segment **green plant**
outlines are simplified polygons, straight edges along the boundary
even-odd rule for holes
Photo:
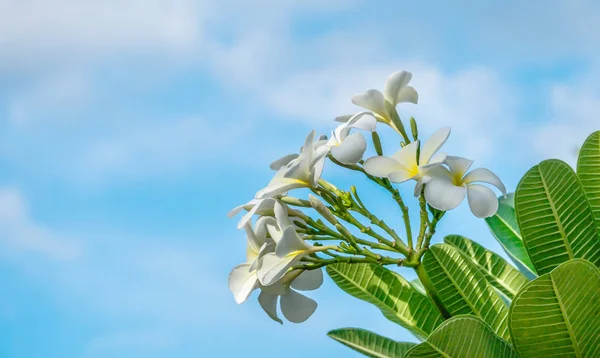
[[[375,357],[549,357],[600,357],[600,237],[598,227],[600,216],[600,130],[587,138],[580,152],[576,173],[565,163],[554,159],[544,161],[530,169],[521,180],[513,197],[501,198],[497,213],[486,219],[491,231],[516,266],[512,266],[501,257],[469,239],[456,235],[447,236],[442,244],[433,245],[424,255],[420,277],[431,300],[430,307],[437,303],[438,312],[446,319],[441,321],[436,314],[432,320],[416,319],[417,312],[425,316],[427,311],[411,310],[413,315],[403,320],[401,325],[423,340],[423,327],[437,326],[422,343],[414,346],[401,354],[381,349],[388,344],[406,348],[406,344],[381,337],[370,341],[369,352],[381,352]],[[370,270],[378,272],[369,280],[353,280],[353,290],[348,290],[348,285],[336,272],[358,269],[344,264],[327,269],[333,280],[350,294],[377,305],[388,318],[395,316],[389,304],[384,308],[380,302],[390,302],[390,291],[383,288],[392,280],[381,280],[391,275],[386,268],[374,266],[362,268],[363,272]],[[403,308],[413,297],[393,295],[396,308]],[[355,340],[351,347],[360,351],[362,342]],[[346,330],[335,330],[335,336],[343,336]],[[374,333],[360,331],[364,338]],[[418,302],[426,300],[421,294]],[[368,298],[370,293],[377,301]],[[416,326],[407,325],[408,320]]]
[[[450,128],[443,128],[433,133],[427,141],[421,142],[416,120],[410,117],[410,136],[395,107],[404,102],[418,103],[417,91],[408,85],[412,75],[403,71],[390,75],[383,91],[371,90],[352,98],[353,103],[368,110],[336,119],[342,123],[327,137],[316,137],[314,130],[308,135],[299,154],[288,154],[270,165],[277,172],[267,186],[257,192],[252,200],[234,209],[231,214],[247,211],[238,224],[247,234],[246,261],[233,269],[229,277],[229,286],[237,303],[245,302],[254,290],[260,291],[258,301],[270,318],[282,324],[277,307],[288,321],[298,323],[305,321],[315,312],[318,303],[299,292],[317,289],[323,283],[323,268],[342,290],[379,308],[385,317],[408,330],[422,342],[417,345],[395,341],[364,330],[349,327],[332,331],[328,335],[347,346],[372,357],[468,357],[513,356],[532,357],[538,354],[581,357],[600,356],[600,271],[600,131],[591,135],[582,147],[576,172],[560,160],[546,160],[533,167],[523,176],[514,195],[507,195],[505,186],[495,174],[484,168],[471,169],[472,160],[439,152],[450,135]],[[515,266],[472,240],[458,235],[447,236],[442,243],[431,245],[438,223],[466,198],[475,217],[485,218],[492,232]],[[347,190],[341,189],[321,176],[326,162],[365,177],[389,194],[401,213],[404,231],[397,231],[373,212],[371,204],[352,186]],[[414,204],[418,205],[418,228],[410,219],[409,204],[394,183],[414,182]],[[401,141],[393,154],[385,156],[377,126],[396,132]],[[389,266],[403,266],[414,270],[419,279],[409,282]],[[360,131],[369,132],[375,155],[363,160],[368,142]],[[489,187],[477,183],[491,184],[504,194],[499,200]],[[290,193],[299,189],[308,192],[308,198],[293,197]]]

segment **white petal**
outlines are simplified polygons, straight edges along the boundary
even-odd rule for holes
[[[277,183],[271,184],[264,188],[258,191],[256,195],[257,198],[267,198],[282,195],[293,189],[306,187],[307,185],[306,183],[294,180],[284,180]]]
[[[495,186],[506,196],[506,189],[504,185],[498,176],[489,170],[484,168],[477,168],[472,171],[465,176],[463,180],[464,183],[483,182],[491,184]]]
[[[298,154],[289,154],[275,161],[270,164],[270,169],[274,170],[278,170],[282,167],[288,165],[290,162],[298,157]]]
[[[392,182],[397,183],[401,183],[414,178],[415,174],[406,170],[399,170],[393,172],[388,175],[389,180]]]
[[[311,247],[303,241],[296,232],[293,225],[284,229],[283,234],[281,240],[277,242],[276,253],[278,256],[282,258],[287,255],[299,251],[303,251],[307,250]]]
[[[418,94],[416,90],[412,87],[410,86],[406,86],[399,92],[396,99],[397,103],[410,103],[417,104],[418,102]]]
[[[491,189],[485,186],[478,184],[471,184],[467,186],[467,193],[469,205],[474,215],[479,218],[484,218],[489,217],[495,214],[499,206],[497,197]]]
[[[473,161],[462,157],[452,156],[446,156],[446,163],[448,166],[453,177],[460,179],[462,179],[464,175],[472,164]]]
[[[395,105],[399,103],[398,99],[401,92],[403,88],[405,88],[410,81],[412,77],[412,73],[405,71],[398,71],[400,72],[395,72],[390,75],[387,80],[384,89],[384,96],[391,104]]]
[[[280,319],[277,314],[277,304],[279,297],[279,295],[272,294],[268,293],[263,290],[258,298],[259,303],[262,308],[269,317],[275,321],[281,324],[284,322]]]
[[[449,137],[451,130],[449,127],[438,130],[424,143],[420,150],[419,164],[423,165],[428,164],[430,160],[434,155],[443,145]]]
[[[361,133],[354,133],[349,136],[339,145],[331,148],[331,154],[335,159],[344,164],[355,164],[362,159],[363,155],[366,150],[366,141]]]
[[[322,285],[323,281],[323,274],[321,269],[316,269],[312,270],[306,270],[291,282],[290,286],[295,289],[303,291],[314,290],[318,288]]]
[[[341,115],[343,116],[339,116],[334,119],[337,122],[347,122],[355,115]]]
[[[447,178],[434,178],[427,183],[425,187],[425,197],[428,203],[433,207],[439,210],[445,211],[453,209],[461,203],[466,194],[466,188],[461,186],[461,187],[456,186]]]
[[[246,233],[248,246],[247,249],[247,257],[250,258],[250,257],[254,258],[257,256],[260,249],[264,242],[259,242],[250,222],[249,222],[244,225],[244,229]]]
[[[243,210],[247,207],[248,207],[248,204],[252,203],[256,200],[254,199],[249,202],[245,204],[240,205],[232,209],[227,215],[229,218],[233,217]]]
[[[271,198],[267,198],[263,199],[254,199],[247,204],[253,203],[253,205],[247,213],[243,215],[238,224],[238,230],[245,225],[251,220],[252,216],[258,213],[267,211],[272,210],[275,202],[275,200]]]
[[[301,256],[290,256],[282,258],[278,257],[275,253],[268,253],[262,258],[261,265],[258,271],[258,279],[261,284],[265,286],[268,286],[278,281],[288,270],[291,267],[301,259]]]
[[[435,154],[429,159],[429,163],[424,165],[431,165],[440,164],[444,163],[447,157],[447,154],[443,152],[439,152]]]
[[[281,202],[276,202],[275,206],[274,207],[274,212],[275,218],[280,229],[282,231],[291,226],[293,226],[291,220],[289,219],[287,207],[280,203]]]
[[[402,170],[406,170],[406,168],[399,163],[393,159],[388,157],[382,156],[378,156],[367,159],[367,160],[364,164],[364,170],[369,174],[376,177],[387,177],[391,173],[395,171]]]
[[[389,120],[385,103],[385,99],[382,93],[377,90],[372,89],[362,94],[353,96],[352,99],[352,103],[356,105],[372,111],[377,114]]]
[[[280,303],[282,312],[286,319],[294,323],[300,323],[306,321],[315,311],[317,307],[317,303],[313,300],[295,291],[290,289],[288,293],[281,296]]]
[[[419,147],[419,140],[412,142],[402,148],[392,155],[392,158],[409,170],[413,169],[416,170],[418,166],[417,163],[417,151]]]
[[[229,276],[228,281],[229,288],[233,294],[235,299],[238,304],[240,304],[247,300],[252,291],[257,287],[257,278],[256,271],[250,271],[250,264],[242,264],[235,267],[231,272]]]
[[[350,127],[359,129],[367,131],[375,131],[376,127],[377,121],[371,112],[360,112],[353,116],[348,120],[348,126]]]
[[[310,184],[311,187],[316,187],[320,178],[322,174],[325,163],[325,157],[324,157],[315,163],[311,171]]]

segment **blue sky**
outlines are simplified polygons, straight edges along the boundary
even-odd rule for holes
[[[320,290],[310,293],[320,306],[307,323],[278,325],[263,314],[254,297],[238,307],[226,288],[229,269],[244,259],[244,236],[226,216],[229,209],[247,200],[270,179],[269,161],[296,150],[311,129],[328,134],[335,116],[355,112],[349,97],[370,88],[381,88],[388,74],[397,70],[412,70],[421,104],[400,108],[402,116],[415,115],[425,135],[445,125],[454,128],[446,151],[475,159],[475,165],[493,169],[513,191],[521,175],[539,160],[554,156],[573,163],[578,143],[599,127],[600,100],[599,5],[591,1],[474,2],[335,1],[148,0],[144,1],[0,0],[0,278],[3,287],[0,304],[0,357],[197,357],[208,356],[313,357],[353,356],[349,350],[325,337],[327,330],[348,326],[363,327],[400,340],[414,340],[401,328],[387,321],[376,309],[341,292],[328,279]],[[447,233],[461,233],[498,250],[482,221],[472,217],[464,204],[442,223],[437,241]],[[389,221],[398,223],[397,214],[385,195],[356,176],[328,167],[324,176],[343,186],[355,183]]]

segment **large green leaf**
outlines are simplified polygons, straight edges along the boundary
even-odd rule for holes
[[[499,199],[499,206],[497,212],[492,216],[485,219],[493,235],[513,262],[527,277],[532,278],[537,277],[535,269],[530,259],[522,239],[516,216],[514,204],[514,193],[509,193],[505,199],[502,195]]]
[[[534,357],[600,357],[600,270],[589,262],[581,259],[575,259],[562,264],[550,273],[543,275],[524,286],[512,303],[510,310],[509,324],[514,346],[523,358]]]
[[[521,272],[509,264],[501,257],[469,239],[459,235],[449,235],[444,238],[444,242],[453,246],[461,250],[479,269],[485,276],[488,281],[496,288],[505,294],[508,298],[512,299],[520,289],[528,280]]]
[[[381,358],[396,357],[401,358],[411,348],[416,345],[414,343],[402,342],[398,342],[366,330],[355,328],[343,328],[330,331],[327,335],[331,338],[361,353],[366,356],[374,358]]]
[[[531,260],[539,274],[545,274],[562,263],[574,258],[584,258],[600,266],[600,242],[592,211],[584,193],[580,182],[573,170],[564,162],[553,159],[544,161],[530,169],[521,180],[516,191],[515,202],[517,216],[523,239]]]
[[[440,300],[442,304],[451,315],[470,314],[480,317],[499,335],[504,339],[508,339],[509,335],[507,322],[508,310],[502,299],[475,264],[457,249],[447,244],[435,244],[425,254],[423,258],[423,268],[435,291],[434,293]]]
[[[442,323],[444,319],[429,298],[416,290],[410,283],[397,273],[375,264],[357,264],[337,263],[326,266],[328,274],[339,287],[351,295],[375,305],[381,310],[385,317],[407,329],[420,339],[424,339],[438,326]]]
[[[494,332],[487,324],[477,317],[466,315],[461,315],[452,318],[446,321],[436,329],[426,341],[414,347],[408,351],[404,358],[490,358],[494,357],[503,358],[518,358],[517,354],[511,346],[497,335]]]
[[[588,137],[584,143],[580,151],[577,166],[577,173],[594,214],[598,231],[600,231],[600,131],[597,131]]]

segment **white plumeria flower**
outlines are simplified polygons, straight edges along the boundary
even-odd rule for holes
[[[247,235],[247,241],[246,262],[235,267],[230,273],[228,281],[229,287],[235,299],[238,304],[242,303],[247,300],[252,291],[259,286],[257,272],[260,265],[259,260],[265,253],[265,245],[267,234],[266,224],[268,220],[275,220],[272,218],[265,218],[259,221],[255,232],[249,222],[243,226]]]
[[[313,130],[307,137],[301,152],[297,157],[286,156],[279,161],[273,163],[271,167],[280,167],[268,186],[259,191],[256,195],[258,199],[277,196],[295,188],[310,187],[316,187],[319,179],[322,173],[325,157],[330,149],[324,145],[314,145],[320,142],[314,143],[315,132]]]
[[[477,168],[465,175],[473,161],[460,157],[448,156],[445,161],[450,169],[436,170],[436,175],[427,184],[425,188],[425,197],[428,203],[433,207],[439,210],[445,211],[453,209],[459,205],[467,195],[470,208],[475,216],[481,218],[489,217],[495,214],[498,208],[498,200],[495,193],[489,188],[483,185],[473,183],[478,182],[484,182],[495,186],[506,196],[506,189],[504,185],[497,175],[485,168]]]
[[[356,133],[350,134],[350,129],[357,128],[373,132],[376,127],[376,120],[366,112],[363,112],[353,116],[346,122],[341,124],[333,131],[330,139],[326,144],[330,149],[332,157],[344,164],[355,164],[362,159],[364,153],[367,145],[362,133]]]
[[[323,275],[321,269],[304,271],[289,284],[284,284],[278,282],[270,286],[261,286],[261,293],[258,298],[259,303],[263,309],[271,318],[277,322],[282,323],[277,313],[277,305],[279,301],[283,315],[289,321],[295,323],[300,323],[306,321],[315,311],[317,307],[317,303],[313,300],[297,292],[296,290],[306,291],[309,290],[314,290],[320,287],[323,281]],[[293,271],[287,275],[295,275]],[[286,281],[285,277],[280,281]]]
[[[383,93],[378,90],[372,89],[362,94],[352,97],[352,103],[369,110],[373,112],[378,121],[388,124],[395,128],[392,118],[396,115],[394,112],[397,104],[407,102],[416,104],[418,101],[418,95],[416,91],[413,87],[407,86],[413,75],[409,72],[402,71],[393,73],[389,76],[386,82]]]
[[[418,140],[411,143],[400,149],[390,157],[380,156],[369,158],[364,165],[364,169],[368,174],[378,177],[386,177],[393,182],[400,183],[412,179],[417,181],[415,188],[415,196],[419,196],[422,186],[430,180],[433,169],[442,165],[446,157],[446,153],[437,153],[446,141],[450,134],[450,128],[443,128],[435,132],[421,147],[417,160],[417,154],[420,144]]]
[[[275,250],[263,256],[261,261],[261,265],[258,272],[258,278],[260,283],[264,286],[272,285],[283,277],[291,267],[299,263],[302,258],[313,253],[321,250],[322,248],[309,245],[299,236],[294,225],[288,216],[283,206],[276,204],[275,211],[276,225],[270,224],[266,225],[268,231],[270,235],[271,245],[274,244]]]

